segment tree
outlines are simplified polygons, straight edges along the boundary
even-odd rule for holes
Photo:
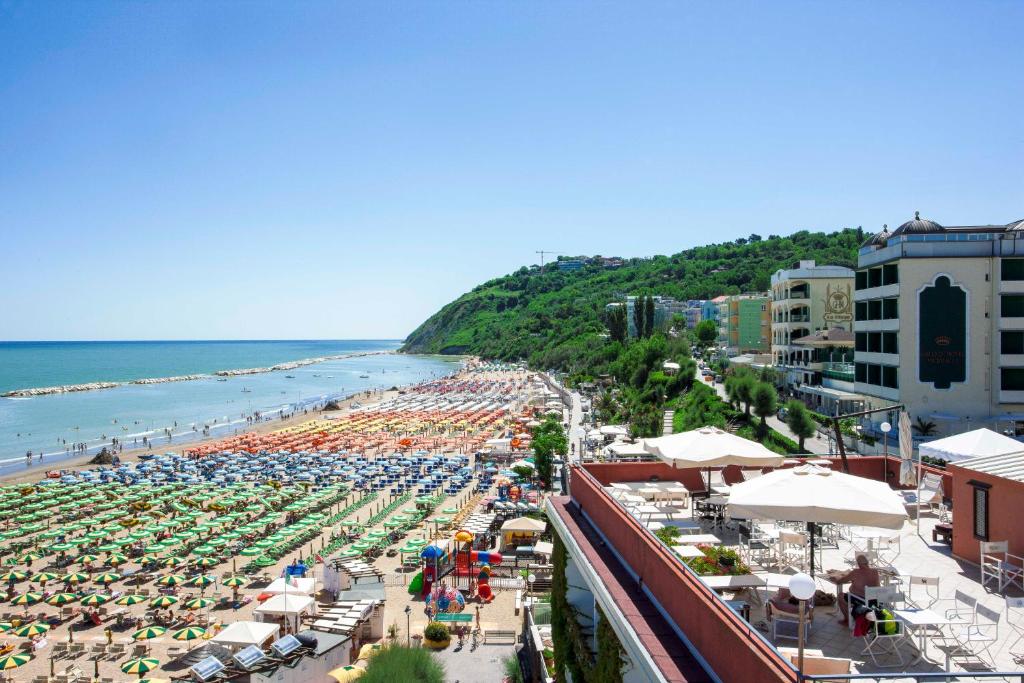
[[[646,298],[644,312],[644,322],[645,336],[650,337],[654,331],[654,326],[655,308],[654,301],[652,296],[647,296]]]
[[[612,307],[608,310],[607,317],[607,323],[611,340],[622,343],[626,341],[628,333],[627,318],[625,306],[620,304]]]
[[[712,320],[703,320],[695,326],[695,335],[700,346],[705,347],[714,343],[718,336],[718,328]]]
[[[532,445],[535,457],[534,461],[537,477],[543,487],[550,490],[552,482],[553,459],[555,455],[565,455],[568,450],[568,441],[561,423],[555,416],[548,416],[540,425],[534,428]]]
[[[633,316],[636,338],[641,339],[645,337],[645,328],[644,326],[645,320],[644,297],[641,296],[634,299]]]
[[[917,432],[921,436],[929,436],[934,435],[937,427],[935,423],[931,421],[927,421],[920,417],[916,417],[916,422],[912,427],[913,430]]]
[[[745,414],[749,419],[751,411],[751,405],[754,399],[754,392],[756,381],[750,376],[746,374],[741,374],[733,378],[735,389],[735,393],[737,400],[744,404],[744,410]]]
[[[805,439],[814,436],[817,431],[817,425],[804,403],[796,399],[792,399],[786,405],[786,423],[792,433],[797,436],[800,450],[805,451],[804,445]]]
[[[768,432],[767,417],[775,414],[777,407],[777,393],[774,387],[766,382],[758,382],[754,384],[752,395],[754,412],[761,420],[759,427],[759,438],[763,439]]]

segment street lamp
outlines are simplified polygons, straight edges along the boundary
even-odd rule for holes
[[[880,429],[883,434],[884,454],[887,458],[888,453],[887,448],[887,442],[888,434],[892,428],[891,424],[888,422],[882,422],[880,425]]]
[[[791,595],[799,601],[798,648],[798,672],[802,675],[804,663],[805,633],[805,623],[806,601],[814,596],[816,588],[813,578],[804,573],[798,573],[789,578],[789,590]]]
[[[404,612],[407,618],[407,648],[411,645],[410,621],[412,609],[409,605],[405,605]]]

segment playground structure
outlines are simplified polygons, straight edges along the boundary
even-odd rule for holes
[[[500,564],[503,559],[501,553],[472,550],[474,535],[466,530],[455,532],[450,552],[447,543],[443,546],[434,544],[425,547],[420,555],[424,568],[410,581],[408,593],[423,597],[426,603],[435,602],[448,593],[443,591],[463,591],[471,598],[475,596],[483,602],[490,602],[495,598],[489,582],[492,566]],[[450,587],[441,580],[450,575],[452,579]],[[459,599],[465,600],[460,592]]]

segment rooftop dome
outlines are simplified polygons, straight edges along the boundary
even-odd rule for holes
[[[915,211],[915,218],[903,224],[892,233],[895,234],[919,234],[943,232],[945,229],[940,225],[932,221],[920,218],[919,212]]]
[[[888,238],[893,234],[888,231],[887,225],[883,225],[883,230],[877,233],[864,242],[863,246],[876,246],[881,247],[886,246]]]

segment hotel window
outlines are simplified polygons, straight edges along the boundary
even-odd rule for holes
[[[1000,368],[1001,382],[1001,390],[1006,391],[1024,391],[1024,368]]]
[[[864,363],[855,363],[855,382],[867,382],[867,365]]]
[[[989,538],[989,493],[991,485],[978,481],[972,480],[968,482],[972,487],[973,527],[973,533],[975,538],[982,541],[987,541]]]
[[[898,389],[898,375],[896,366],[882,366],[882,386],[889,388]]]
[[[1024,259],[1003,259],[1001,265],[1001,279],[1004,281],[1020,281],[1024,280]]]
[[[1024,331],[1001,331],[1001,343],[1000,352],[1003,354],[1024,354]]]
[[[868,365],[868,378],[867,383],[875,385],[881,385],[881,366],[872,364],[873,365]]]
[[[855,351],[861,352],[865,352],[868,350],[867,333],[861,332],[857,332],[855,335]]]
[[[868,320],[882,320],[882,300],[872,300],[868,302]]]
[[[881,333],[877,332],[872,332],[868,334],[868,352],[875,353],[880,353],[882,350],[882,344]]]
[[[855,307],[855,321],[862,321],[867,320],[867,302],[856,302]]]
[[[1001,298],[1001,317],[1024,317],[1024,295],[1003,295]]]
[[[898,335],[894,332],[884,332],[882,335],[882,352],[890,354],[898,354]]]
[[[882,299],[882,318],[886,320],[898,319],[898,300],[895,298]]]
[[[883,274],[882,279],[884,285],[898,284],[899,280],[898,275],[898,268],[897,264],[888,264],[883,266]]]
[[[868,272],[869,287],[876,287],[881,286],[882,282],[882,268],[871,268]]]
[[[855,274],[855,290],[861,290],[866,289],[868,285],[868,276],[867,271],[857,271]]]

